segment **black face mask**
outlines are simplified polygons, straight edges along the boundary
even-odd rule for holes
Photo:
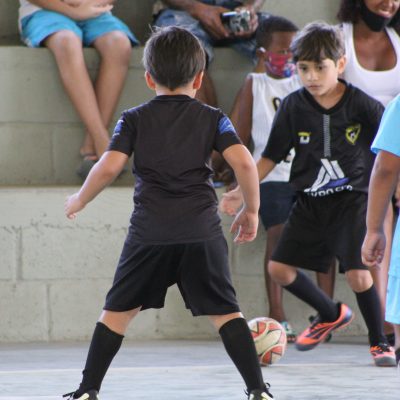
[[[370,29],[375,32],[379,32],[383,30],[392,20],[392,18],[386,18],[374,13],[368,9],[366,5],[365,4],[364,0],[361,0],[361,4],[360,13],[363,20]]]

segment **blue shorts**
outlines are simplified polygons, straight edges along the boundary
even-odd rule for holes
[[[81,21],[76,21],[62,14],[47,10],[39,10],[21,20],[21,37],[25,44],[31,47],[40,47],[45,39],[51,35],[62,30],[72,31],[82,40],[83,46],[90,46],[99,37],[107,33],[114,31],[120,31],[126,34],[133,45],[137,45],[139,42],[127,26],[121,21],[110,13],[105,13],[97,17]]]
[[[227,46],[232,48],[249,58],[254,62],[256,62],[256,50],[257,46],[255,38],[255,35],[247,39],[231,39],[219,41],[211,37],[204,29],[200,22],[189,15],[187,12],[173,9],[165,9],[157,16],[154,24],[159,27],[174,26],[184,27],[197,37],[202,44],[207,55],[207,61],[211,62],[214,57],[213,46]],[[209,0],[201,2],[227,8],[231,10],[241,5],[241,2],[230,0]],[[262,18],[262,14],[259,14],[259,18]]]
[[[288,182],[265,182],[260,185],[260,208],[259,212],[261,220],[266,230],[267,229],[273,226],[285,223],[289,215],[296,198],[296,193]]]
[[[400,277],[398,276],[392,275],[389,273],[388,285],[387,289],[386,308],[385,318],[388,322],[396,324],[400,324]]]

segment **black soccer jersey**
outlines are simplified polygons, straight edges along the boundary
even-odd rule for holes
[[[218,203],[211,179],[213,173],[210,162],[210,157],[213,149],[222,152],[228,147],[241,142],[230,121],[220,110],[207,106],[188,96],[178,95],[174,96],[158,96],[147,103],[124,112],[115,129],[109,149],[122,152],[129,156],[134,153],[133,171],[136,176],[134,199],[134,210],[132,215],[129,236],[136,241],[151,244],[187,243],[207,240],[222,234],[217,208]]]
[[[330,109],[325,109],[319,105],[308,91],[304,88],[290,94],[283,101],[275,116],[268,142],[262,156],[270,159],[277,163],[285,159],[291,148],[296,149],[291,170],[290,181],[296,191],[300,191],[313,196],[325,196],[345,190],[367,192],[370,174],[375,156],[370,150],[370,146],[378,129],[380,121],[384,108],[380,103],[350,84],[346,84],[346,89],[340,101]]]

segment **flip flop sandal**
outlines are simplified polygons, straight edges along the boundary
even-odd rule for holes
[[[87,177],[90,171],[96,163],[98,160],[96,154],[84,154],[82,155],[83,159],[76,171],[77,175],[84,181]],[[91,158],[96,157],[96,160]]]

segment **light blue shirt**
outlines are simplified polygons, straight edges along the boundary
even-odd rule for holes
[[[389,152],[399,157],[400,157],[400,95],[397,95],[388,105],[384,112],[378,132],[371,146],[371,150],[376,153],[382,150]],[[393,242],[390,266],[390,275],[400,277],[400,219],[398,219],[396,226]]]

